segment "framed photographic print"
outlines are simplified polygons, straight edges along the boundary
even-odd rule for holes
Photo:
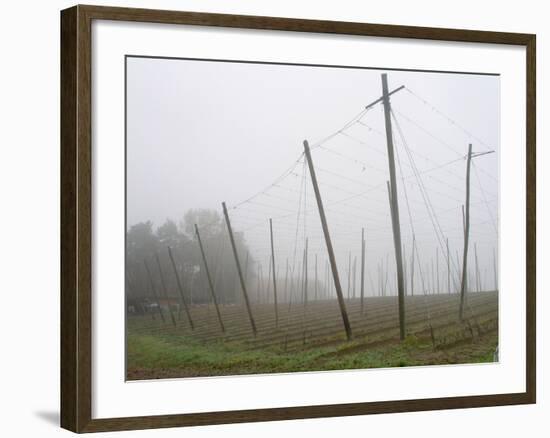
[[[76,6],[61,12],[61,217],[61,418],[63,427],[78,432],[135,429],[535,403],[535,35],[525,34],[88,6]]]

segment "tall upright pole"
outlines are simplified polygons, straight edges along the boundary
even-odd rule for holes
[[[276,324],[276,328],[278,328],[278,309],[277,288],[275,271],[275,261],[274,248],[273,231],[272,220],[270,217],[269,221],[270,229],[271,251],[271,256],[273,276],[274,299],[275,320]]]
[[[467,261],[468,251],[469,235],[470,219],[469,215],[470,209],[470,172],[472,153],[472,144],[469,143],[467,160],[466,181],[466,201],[464,217],[464,244],[463,253],[462,274],[460,296],[459,318],[462,322],[464,315],[464,307],[466,295],[467,271]]]
[[[245,302],[252,329],[254,336],[258,335],[255,322],[253,316],[246,287],[239,260],[236,246],[230,221],[225,202],[222,202],[222,206],[224,215],[231,244],[238,273]]]
[[[266,296],[266,303],[269,303],[270,301],[270,291],[271,285],[272,265],[272,258],[270,254],[268,262],[268,275],[267,279]]]
[[[346,333],[347,339],[351,341],[352,335],[352,331],[347,312],[338,273],[337,265],[331,240],[327,222],[321,197],[313,164],[310,151],[309,145],[306,139],[304,142],[304,149],[315,194],[326,244],[333,276],[335,288],[343,322]]]
[[[158,253],[155,253],[155,257],[159,271],[160,278],[161,282],[161,287],[162,285],[164,295],[167,300],[167,303],[171,320],[175,328],[176,324],[177,326],[174,314],[168,298],[168,292],[164,278],[164,277]]]
[[[365,271],[365,243],[364,228],[362,228],[361,254],[361,283],[360,287],[361,303],[361,314],[365,313],[364,312],[364,293]]]
[[[407,277],[407,261],[405,245],[403,244],[402,252],[403,256],[403,267],[404,287],[404,293],[406,297],[408,292]]]
[[[189,322],[192,330],[194,330],[194,325],[186,299],[184,293],[183,289],[173,256],[172,252],[170,247],[168,247],[169,258],[170,258],[173,269],[175,275],[178,288],[180,294],[180,298],[186,313]]]
[[[197,224],[195,224],[195,230],[204,266],[208,282],[212,300],[214,304],[217,316],[222,332],[225,333],[225,328],[222,319],[218,304],[213,282],[210,273],[204,249],[199,230]]]
[[[400,226],[395,164],[392,130],[391,115],[391,107],[390,103],[387,79],[387,74],[382,73],[382,88],[383,94],[382,98],[384,110],[385,122],[385,127],[387,142],[388,158],[390,178],[391,200],[391,214],[395,251],[397,275],[398,297],[399,311],[400,333],[400,340],[405,339],[406,332],[405,327],[405,307],[404,284],[403,272],[402,249]]]

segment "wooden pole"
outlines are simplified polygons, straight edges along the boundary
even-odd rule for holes
[[[272,266],[272,258],[270,254],[268,262],[268,273],[266,291],[266,303],[269,303],[270,301],[270,290],[271,286]]]
[[[396,261],[398,294],[400,331],[400,340],[405,339],[406,332],[405,327],[405,306],[403,268],[401,235],[400,228],[398,199],[397,192],[396,175],[393,142],[391,116],[391,109],[387,79],[387,74],[383,73],[382,78],[383,103],[385,120],[385,125],[387,144],[389,169],[391,185],[390,184],[391,194],[391,212]]]
[[[154,284],[153,279],[146,260],[144,258],[144,263],[148,277],[151,289],[156,302],[157,302],[158,310],[158,312],[164,324],[166,322],[161,306],[157,292]]]
[[[168,247],[168,252],[176,279],[177,284],[180,295],[181,301],[185,310],[186,314],[192,330],[194,330],[194,325],[186,299],[184,293],[183,289],[173,256],[172,252],[170,247]]]
[[[463,321],[464,313],[464,307],[466,295],[467,269],[467,260],[468,252],[469,234],[470,220],[469,216],[470,206],[470,172],[472,153],[472,144],[469,144],[467,161],[466,180],[466,202],[464,220],[464,246],[463,253],[462,274],[460,294],[459,320]]]
[[[404,293],[406,297],[408,292],[407,275],[407,261],[405,245],[403,244],[402,252],[403,256],[403,267],[404,287]]]
[[[271,250],[272,267],[273,275],[274,300],[274,305],[276,325],[276,328],[278,328],[278,302],[277,291],[275,262],[273,231],[272,220],[270,217],[269,222],[270,228]]]
[[[247,250],[246,254],[245,265],[244,274],[244,278],[245,284],[248,284],[248,277],[249,259],[249,251]],[[238,288],[238,284],[236,284],[235,291],[236,294],[236,289]],[[238,283],[238,278],[236,278],[236,283]],[[242,304],[242,302],[238,303],[241,304]]]
[[[365,243],[364,228],[362,228],[362,234],[361,255],[361,283],[360,287],[361,301],[361,314],[364,314],[364,294],[365,272]]]
[[[346,334],[348,340],[351,340],[352,336],[352,331],[344,301],[335,257],[327,222],[321,197],[308,143],[306,139],[304,142],[304,149],[315,194],[324,235],[331,266],[337,297]]]
[[[250,322],[254,336],[258,335],[257,334],[256,324],[255,323],[250,305],[245,282],[243,276],[239,260],[236,246],[230,221],[227,210],[225,202],[223,202],[222,205],[224,216],[226,221],[227,227],[228,232],[233,251],[235,261],[238,273],[245,302]]]
[[[173,311],[172,310],[169,300],[168,295],[168,291],[165,282],[159,256],[158,253],[155,253],[155,257],[159,271],[159,273],[161,281],[161,287],[162,285],[164,295],[167,300],[167,303],[171,320],[175,328],[177,326]]]
[[[225,328],[222,319],[218,304],[213,282],[210,273],[204,249],[199,230],[197,224],[195,224],[195,230],[198,241],[201,254],[207,278],[212,300],[214,304],[217,316],[222,332],[225,333]]]

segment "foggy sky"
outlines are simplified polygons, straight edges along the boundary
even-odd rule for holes
[[[269,254],[269,217],[273,219],[279,275],[283,275],[287,258],[291,265],[300,262],[306,236],[309,242],[309,270],[313,269],[314,257],[318,256],[320,278],[324,275],[326,251],[309,174],[304,179],[303,139],[313,145],[339,130],[368,104],[381,96],[381,70],[355,69],[137,58],[127,58],[127,226],[151,219],[157,228],[168,218],[178,221],[189,208],[209,208],[221,211],[221,201],[227,202],[235,230],[243,231],[254,257],[267,266]],[[449,240],[451,258],[455,264],[457,250],[462,257],[463,234],[461,206],[464,202],[467,145],[472,142],[475,153],[494,149],[494,153],[474,158],[472,171],[470,268],[474,259],[474,242],[477,246],[481,274],[488,288],[493,286],[493,250],[497,250],[499,130],[499,76],[395,71],[387,71],[390,90],[402,85],[408,87],[392,96],[391,102],[398,124],[392,127],[395,143],[401,229],[406,256],[410,256],[414,228],[422,265],[428,271],[442,250],[433,227],[438,225]],[[386,182],[389,177],[383,109],[379,103],[352,127],[311,149],[344,289],[346,285],[349,254],[359,258],[361,229],[366,228],[367,272],[376,288],[377,265],[382,261],[392,273],[395,263]],[[411,153],[437,217],[437,224],[432,223],[406,151]],[[446,286],[446,261],[439,259],[441,284]],[[291,167],[291,172],[274,186],[274,181]]]

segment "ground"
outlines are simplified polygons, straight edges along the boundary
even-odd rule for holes
[[[447,364],[493,362],[495,349],[498,343],[498,294],[494,292],[470,293],[464,321],[458,321],[458,295],[439,295],[407,297],[407,338],[403,341],[399,340],[397,301],[395,297],[373,298],[365,299],[362,312],[359,298],[346,301],[353,332],[353,340],[347,341],[336,301],[312,301],[305,307],[301,304],[280,303],[277,324],[273,304],[257,304],[252,309],[258,330],[257,336],[253,337],[249,318],[244,307],[235,305],[219,306],[226,331],[222,333],[213,306],[192,306],[191,313],[195,327],[192,331],[184,311],[175,315],[175,327],[167,313],[164,324],[158,315],[130,316],[127,321],[127,376],[128,380],[185,377],[352,369]]]

